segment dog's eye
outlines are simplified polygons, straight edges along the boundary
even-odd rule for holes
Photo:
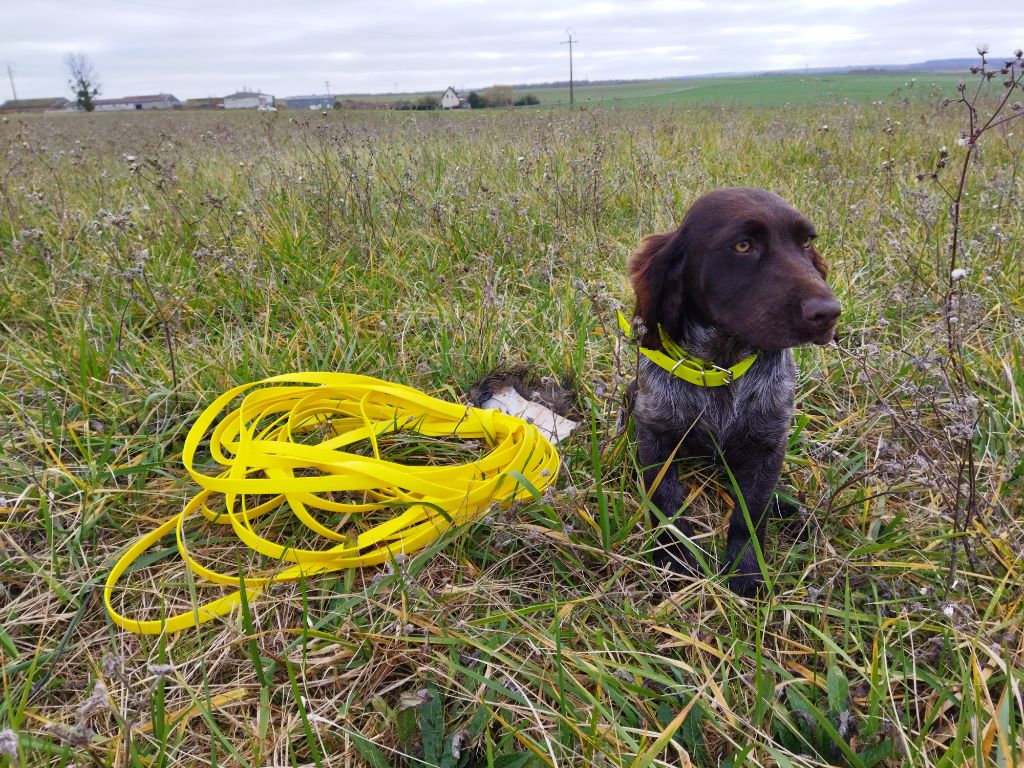
[[[751,240],[743,240],[733,245],[733,250],[738,253],[743,254],[750,252],[752,245]]]
[[[801,244],[802,248],[807,249],[811,248],[813,244],[814,236],[808,236],[803,240]]]

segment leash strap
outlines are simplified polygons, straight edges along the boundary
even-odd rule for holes
[[[213,584],[238,587],[239,574],[220,572],[200,562],[190,551],[183,526],[198,513],[211,523],[231,528],[239,543],[285,566],[241,578],[248,601],[272,584],[340,570],[382,564],[399,554],[410,555],[435,541],[448,528],[480,519],[489,507],[531,497],[520,476],[540,492],[555,479],[560,467],[557,451],[532,423],[496,411],[477,409],[439,400],[407,386],[356,374],[303,372],[277,376],[230,389],[208,406],[188,432],[181,457],[185,468],[201,489],[180,512],[138,539],[121,555],[106,579],[102,596],[111,619],[123,629],[140,634],[174,633],[231,613],[242,602],[239,590],[185,612],[154,619],[127,618],[115,610],[111,599],[122,575],[160,540],[174,532],[177,551],[192,573]],[[377,439],[400,432],[483,441],[491,450],[481,458],[464,464],[406,465],[381,458]],[[284,506],[308,529],[334,545],[321,550],[282,545],[257,533],[251,522]],[[197,451],[208,434],[210,457],[224,469],[210,474],[196,467]],[[359,525],[361,515],[396,506],[400,512],[382,523]],[[341,531],[325,525],[317,517],[345,514]],[[360,443],[369,443],[372,457],[345,450]],[[237,409],[228,411],[229,405],[241,396]]]

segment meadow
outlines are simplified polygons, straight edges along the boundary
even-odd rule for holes
[[[952,93],[961,78],[958,74],[946,72],[855,72],[830,74],[825,73],[744,75],[694,78],[668,78],[660,80],[641,80],[618,83],[594,83],[584,80],[574,84],[574,103],[585,108],[599,106],[603,109],[625,108],[635,109],[639,106],[780,106],[852,101],[856,102],[887,101],[896,98],[912,101],[940,99],[943,93]],[[536,97],[542,106],[568,106],[569,90],[567,85],[521,85],[514,88],[515,97],[531,95]],[[438,96],[436,92],[419,93],[347,93],[336,96],[339,100],[383,104],[405,101],[413,102],[424,96]],[[465,98],[473,88],[458,85],[459,93]],[[484,93],[487,87],[477,87],[477,93]]]
[[[919,73],[894,73],[781,74],[652,80],[632,83],[600,84],[576,83],[574,100],[577,105],[604,108],[664,106],[773,106],[820,105],[828,103],[887,101],[897,98],[914,101],[941,98],[941,94],[953,93],[960,78],[959,74],[927,72]],[[545,106],[563,106],[569,103],[569,87],[538,88],[517,89],[516,94],[533,94]]]
[[[889,101],[897,98],[910,101],[937,100],[944,94],[954,93],[961,74],[944,72],[855,72],[830,74],[821,73],[745,75],[693,78],[676,78],[615,83],[594,83],[579,81],[574,84],[574,102],[579,107],[622,108],[680,106],[760,106],[819,105],[826,103]],[[569,106],[570,94],[567,86],[517,86],[514,91],[515,97],[530,95],[538,98],[540,108]],[[437,96],[432,93],[354,94],[339,95],[337,99],[368,103],[414,102],[424,96]],[[464,98],[471,89],[460,85],[457,89]],[[476,88],[478,93],[485,93],[486,87]]]
[[[658,109],[490,110],[481,113],[111,114],[11,117],[0,127],[0,766],[638,766],[1011,766],[1024,758],[1024,525],[1021,518],[1024,321],[1022,122],[995,126],[973,149],[957,139],[968,125],[962,105],[899,97],[866,103],[836,101],[787,107],[693,106]],[[584,425],[560,447],[563,469],[550,489],[455,531],[419,554],[382,566],[274,586],[228,617],[172,635],[141,636],[119,630],[107,618],[98,589],[121,551],[195,493],[181,463],[183,437],[202,408],[234,385],[293,370],[348,371],[399,381],[459,403],[488,371],[521,365],[572,390]],[[655,513],[638,484],[632,437],[617,423],[622,392],[636,365],[636,350],[615,331],[614,310],[632,308],[624,261],[643,235],[671,229],[701,192],[730,184],[774,189],[813,219],[843,313],[838,343],[797,350],[800,394],[781,489],[808,510],[798,526],[772,523],[765,559],[772,591],[756,600],[736,597],[718,574],[673,582],[649,562]],[[169,536],[147,556],[114,597],[119,611],[150,618],[219,592],[189,577]],[[728,480],[700,463],[680,467],[703,547],[723,547]],[[192,552],[232,573],[271,567],[209,526],[185,530]],[[425,461],[472,453],[480,446],[394,438],[381,449]],[[272,514],[258,528],[287,542],[296,533]],[[984,116],[999,108],[997,89],[977,102]]]

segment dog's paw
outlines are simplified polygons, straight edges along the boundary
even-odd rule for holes
[[[736,594],[743,597],[753,597],[760,593],[763,594],[767,589],[763,574],[759,573],[750,573],[734,574],[728,579],[729,588]]]
[[[765,578],[759,567],[756,556],[751,545],[741,554],[737,552],[730,552],[730,566],[726,570],[729,576],[728,583],[731,590],[738,595],[745,597],[751,597],[766,590]]]

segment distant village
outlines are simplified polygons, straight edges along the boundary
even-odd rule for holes
[[[198,110],[243,109],[274,112],[279,109],[323,111],[333,109],[411,109],[415,110],[480,108],[491,106],[519,106],[538,103],[536,96],[528,95],[513,99],[512,87],[498,85],[484,90],[479,94],[473,91],[464,97],[450,86],[439,96],[425,95],[414,101],[403,100],[389,101],[384,100],[364,101],[340,98],[329,94],[291,96],[280,98],[258,91],[243,90],[223,97],[194,98],[181,101],[173,95],[164,93],[116,98],[92,99],[96,112],[194,109]],[[9,100],[0,105],[0,113],[29,112],[70,112],[81,111],[75,101],[61,97]]]

